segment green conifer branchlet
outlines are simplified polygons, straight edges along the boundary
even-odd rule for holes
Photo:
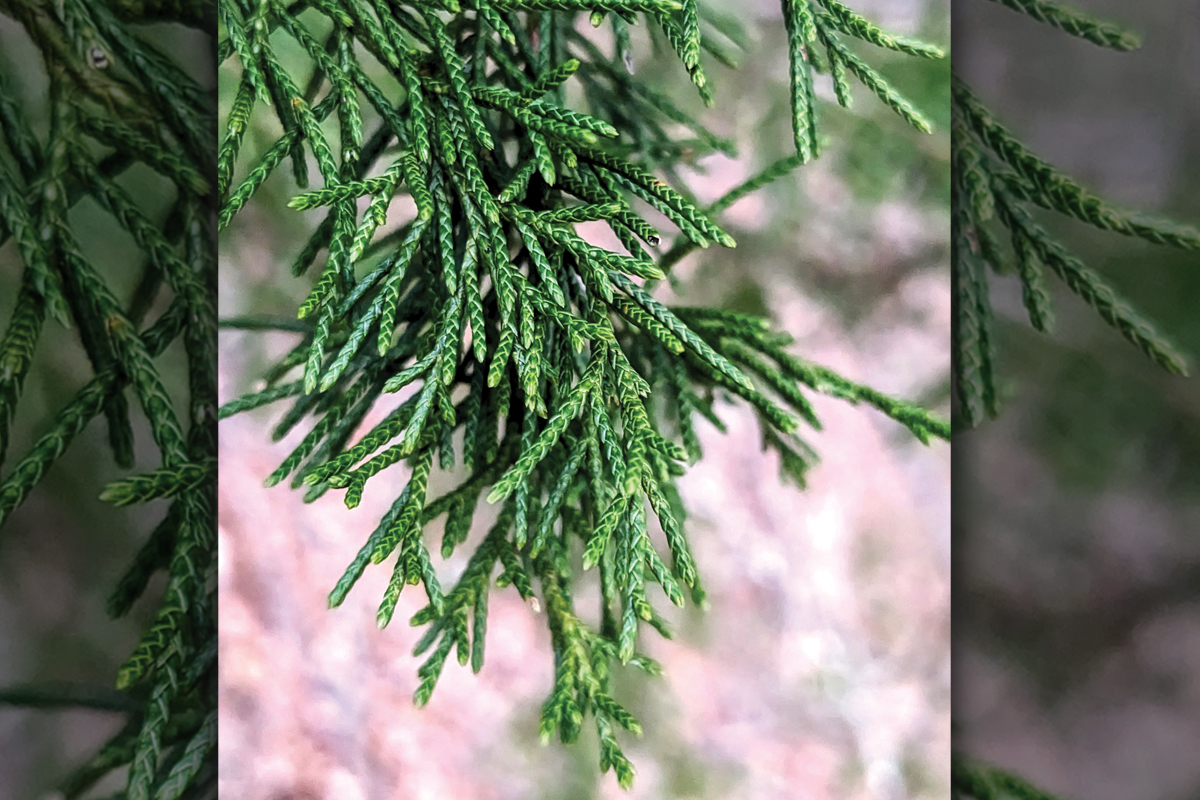
[[[131,397],[148,421],[158,464],[110,482],[98,501],[123,507],[166,498],[168,508],[110,594],[108,611],[123,617],[142,597],[154,573],[165,571],[167,588],[151,624],[114,679],[130,715],[127,726],[58,786],[64,798],[77,798],[115,771],[128,769],[123,797],[136,800],[213,797],[216,791],[215,455],[216,439],[215,188],[228,186],[231,172],[217,173],[218,156],[211,144],[216,123],[215,100],[155,43],[145,24],[172,21],[199,28],[214,24],[211,2],[104,2],[0,0],[0,21],[16,23],[37,48],[50,89],[45,100],[49,124],[45,135],[35,99],[9,75],[23,75],[0,52],[0,245],[13,237],[21,285],[0,339],[0,461],[9,457],[0,476],[0,538],[7,518],[30,494],[94,418],[104,415],[115,465],[129,471],[134,461]],[[11,453],[9,432],[29,374],[46,358],[38,350],[48,326],[60,324],[76,331],[91,370],[25,453]],[[86,200],[135,245],[137,256],[129,263],[104,267],[106,241],[89,238],[73,213]],[[170,191],[168,214],[146,208],[125,189],[126,171],[141,166]],[[184,346],[168,357],[185,365],[187,402],[180,404],[170,394],[161,357],[179,339]],[[249,117],[255,85],[251,79],[232,119],[228,146],[235,154]],[[60,696],[64,705],[99,706],[68,693]],[[160,295],[167,301],[156,319],[145,320]],[[137,286],[126,300],[115,287],[133,282]]]
[[[998,413],[991,305],[987,295],[987,272],[1003,273],[1014,262],[1022,287],[1023,301],[1034,329],[1051,332],[1053,317],[1043,269],[1049,270],[1132,344],[1167,371],[1182,375],[1188,373],[1188,360],[1177,346],[1134,309],[1094,270],[1069,253],[1030,215],[1030,205],[1061,214],[1104,230],[1179,249],[1200,250],[1200,229],[1116,208],[1033,153],[992,114],[964,80],[955,74],[952,79],[955,327],[954,346],[955,381],[954,390],[960,422],[969,428]],[[1126,52],[1138,46],[1138,37],[1112,23],[1098,20],[1066,5],[1038,0],[994,0],[1010,8],[1100,46]],[[1004,251],[994,229],[1003,229],[1011,245],[1011,254]]]
[[[1023,303],[1034,329],[1049,334],[1054,324],[1045,274],[1048,270],[1146,356],[1172,374],[1186,374],[1189,364],[1178,348],[1121,298],[1098,273],[1062,247],[1034,218],[1031,207],[1057,212],[1097,228],[1185,250],[1200,250],[1200,230],[1116,208],[1037,156],[999,122],[963,79],[952,75],[953,166],[952,219],[954,330],[953,343],[955,426],[972,427],[999,413],[993,309],[988,296],[988,274],[1015,271],[1021,283]],[[952,797],[967,800],[1060,800],[1013,773],[974,760],[956,750],[952,762]],[[1137,36],[1113,23],[1096,19],[1068,5],[1047,0],[993,0],[1009,8],[1095,44],[1124,52],[1140,46]],[[1005,234],[1011,243],[1011,253],[1004,250],[998,234]]]
[[[347,506],[358,506],[377,473],[406,459],[413,469],[407,485],[329,595],[337,607],[369,564],[396,559],[376,620],[387,626],[405,586],[423,583],[429,602],[410,622],[428,628],[414,651],[428,654],[413,701],[428,703],[448,656],[483,669],[488,593],[509,583],[532,605],[546,610],[556,665],[554,686],[541,714],[540,735],[573,741],[590,718],[601,739],[600,763],[628,787],[634,775],[614,730],[641,734],[641,724],[611,696],[613,661],[658,673],[637,646],[644,623],[669,636],[646,588],[653,582],[677,605],[705,600],[674,481],[699,454],[694,415],[715,419],[720,398],[739,397],[757,409],[766,442],[783,453],[784,471],[799,481],[816,454],[796,433],[802,421],[819,428],[808,390],[872,404],[923,440],[949,437],[949,425],[914,405],[879,394],[788,353],[789,336],[770,332],[766,320],[712,309],[671,308],[654,298],[654,284],[690,248],[737,244],[715,219],[721,210],[817,154],[813,145],[775,164],[705,211],[658,174],[672,175],[684,148],[665,131],[683,124],[701,153],[733,149],[628,70],[630,30],[663,34],[704,98],[714,90],[703,71],[712,26],[733,42],[746,41],[735,24],[695,0],[473,0],[461,3],[310,3],[304,18],[278,3],[223,0],[221,59],[236,56],[243,69],[221,150],[222,227],[236,226],[236,214],[285,158],[316,157],[323,186],[302,188],[289,204],[294,209],[324,208],[326,216],[296,262],[302,273],[327,245],[327,258],[294,322],[276,324],[304,338],[269,374],[266,388],[224,405],[221,416],[292,398],[276,437],[312,415],[316,423],[267,483],[295,475],[312,497],[343,488]],[[940,49],[887,34],[839,2],[787,2],[794,79],[807,104],[796,120],[796,143],[817,141],[811,54],[819,46],[840,76],[839,97],[849,103],[845,74],[855,75],[910,122],[927,130],[920,114],[848,47],[845,36],[924,57],[940,57]],[[466,541],[481,497],[501,511],[454,586],[443,589],[422,533],[429,521],[447,515],[440,551],[445,558]],[[284,134],[246,165],[242,183],[229,190],[247,124],[277,116]],[[316,72],[303,95],[262,34],[274,29],[299,42]],[[601,626],[596,631],[579,619],[573,590],[581,569],[600,571]],[[635,197],[659,211],[682,232],[681,243],[661,255],[662,236],[630,204]],[[377,426],[354,439],[355,422],[386,393],[408,394]],[[582,13],[613,30],[617,51],[605,55],[577,25]],[[606,250],[578,234],[576,224],[605,223],[627,251]],[[435,453],[441,471],[465,466],[457,487],[435,498],[430,492]],[[409,222],[387,218],[391,198],[409,195],[418,210]],[[564,87],[582,87],[587,110],[566,107]],[[327,141],[321,122],[335,115],[341,148]],[[303,365],[303,382],[284,383],[285,375]],[[356,200],[368,208],[361,222],[353,210]]]

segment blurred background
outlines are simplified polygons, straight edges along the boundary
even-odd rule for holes
[[[78,436],[21,507],[0,526],[0,690],[16,685],[60,682],[93,688],[105,696],[114,685],[117,669],[131,653],[153,614],[164,583],[158,575],[127,618],[110,620],[104,601],[165,509],[165,501],[123,510],[100,502],[98,496],[108,482],[129,474],[114,464],[104,420],[98,417]],[[40,798],[124,725],[125,714],[82,710],[17,709],[0,703],[0,798]],[[0,468],[2,481],[66,405],[93,375],[76,327],[68,328],[47,319],[12,425],[9,449]],[[75,205],[69,220],[91,261],[123,304],[130,299],[144,259],[131,238],[89,199]],[[48,85],[40,54],[21,26],[0,11],[0,74],[39,140],[44,143],[49,126],[45,99]],[[139,32],[173,55],[204,87],[216,85],[205,36],[176,24],[140,26]],[[140,166],[125,172],[118,181],[156,221],[160,221],[174,196],[171,184]],[[8,326],[23,266],[13,241],[0,245],[0,332]],[[137,472],[158,467],[158,456],[147,423],[135,399],[131,399]],[[169,348],[156,362],[172,397],[185,396],[187,386],[181,343]],[[163,311],[170,292],[163,292],[147,317],[152,321]],[[119,789],[120,781],[96,786],[100,793]],[[11,157],[0,143],[0,162]]]
[[[1008,380],[1002,417],[955,439],[955,716],[964,749],[1024,775],[1048,791],[1080,800],[1191,800],[1200,792],[1200,567],[1200,384],[1160,372],[1065,290],[1055,292],[1059,331],[1051,337],[1036,334],[1027,324],[1015,278],[993,281],[993,298],[1002,311],[1001,370]],[[982,0],[954,0],[955,66],[1003,121],[1041,155],[1117,205],[1154,211],[1197,226],[1200,219],[1200,5],[1184,0],[1139,3],[1093,0],[1076,4],[1141,32],[1144,48],[1124,55],[1092,46]],[[1099,271],[1200,364],[1200,256],[1137,242],[1043,215],[1066,245]]]
[[[478,677],[450,662],[424,710],[410,703],[421,661],[410,654],[419,633],[399,622],[380,633],[373,616],[390,570],[370,568],[339,610],[326,610],[328,592],[407,479],[402,466],[374,478],[361,506],[348,512],[337,493],[305,506],[299,492],[261,486],[304,431],[270,445],[268,431],[283,411],[271,407],[222,422],[220,471],[221,793],[250,800],[429,798],[945,798],[949,791],[950,693],[950,448],[943,442],[924,448],[897,425],[870,410],[816,398],[826,431],[808,437],[824,457],[803,493],[780,480],[777,457],[762,453],[754,417],[739,405],[720,409],[729,434],[703,426],[704,459],[681,481],[691,542],[712,604],[709,611],[666,609],[677,638],[643,637],[639,645],[664,665],[663,678],[621,674],[616,691],[645,726],[645,739],[621,738],[639,774],[628,796],[598,770],[594,730],[572,746],[537,744],[538,709],[551,688],[553,664],[546,622],[507,588],[491,595],[486,664]],[[824,102],[821,127],[831,142],[823,158],[730,209],[720,221],[739,241],[735,251],[697,253],[678,265],[677,301],[767,313],[799,339],[794,352],[949,416],[949,67],[854,45],[935,121],[935,135],[916,134],[861,86],[852,113]],[[655,59],[641,30],[633,30],[637,72],[740,147],[740,158],[706,157],[685,178],[702,201],[710,201],[791,150],[786,49],[778,2],[717,2],[753,32],[754,46],[736,72],[705,61],[718,103],[705,111],[675,57]],[[315,218],[283,209],[296,187],[284,166],[222,236],[221,315],[293,314],[309,287],[288,271]],[[221,400],[253,390],[264,366],[295,343],[294,335],[221,332]],[[878,0],[852,4],[890,30],[949,45],[949,0]],[[238,177],[279,131],[272,122],[249,132]],[[231,60],[221,75],[222,109],[228,109],[239,73]],[[396,619],[409,617],[424,601],[419,589],[402,593]],[[463,569],[458,557],[436,563],[444,586]],[[819,79],[821,97],[833,99],[828,79]]]

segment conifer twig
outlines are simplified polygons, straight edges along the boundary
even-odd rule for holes
[[[222,175],[233,175],[243,129],[273,115],[285,126],[223,202],[221,224],[235,233],[247,202],[296,147],[317,157],[323,183],[297,192],[289,207],[318,210],[325,218],[296,261],[304,271],[326,245],[329,251],[294,324],[268,318],[229,319],[228,326],[295,331],[298,344],[268,375],[268,384],[221,407],[221,417],[289,400],[276,438],[306,420],[312,427],[266,482],[308,486],[308,500],[334,489],[354,508],[380,472],[408,462],[408,482],[329,594],[329,606],[339,606],[370,564],[394,563],[375,621],[389,626],[405,587],[421,584],[429,603],[409,621],[426,629],[413,652],[426,655],[413,702],[429,703],[448,658],[483,669],[489,593],[510,584],[536,610],[544,605],[556,665],[554,686],[543,708],[538,732],[573,742],[586,722],[597,727],[601,764],[627,789],[635,774],[615,731],[641,735],[642,727],[612,694],[614,662],[657,671],[638,646],[644,624],[669,635],[645,588],[654,582],[674,605],[706,602],[675,482],[699,451],[694,417],[715,418],[714,391],[748,402],[789,476],[798,481],[817,456],[798,434],[801,424],[820,427],[808,397],[814,390],[873,405],[925,442],[949,436],[949,425],[912,404],[890,398],[795,357],[766,320],[709,309],[674,309],[653,296],[673,257],[654,254],[662,235],[635,210],[634,198],[663,213],[689,247],[736,246],[718,218],[728,205],[816,155],[814,148],[783,160],[709,209],[700,209],[673,176],[685,146],[666,132],[681,124],[705,152],[733,149],[620,63],[639,24],[663,33],[704,99],[715,97],[703,69],[706,7],[695,0],[472,0],[466,3],[357,5],[351,25],[322,4],[310,10],[338,32],[338,62],[307,42],[315,24],[272,2],[261,14],[261,27],[297,41],[318,74],[307,95],[324,98],[310,108],[270,49],[240,46],[232,28],[222,49],[281,90],[245,117],[253,87],[244,78],[228,110]],[[785,1],[790,18],[809,8],[797,33],[813,46],[819,33],[852,73],[913,121],[920,115],[837,36],[844,35],[923,57],[940,57],[939,49],[887,34],[840,3]],[[465,543],[481,501],[498,505],[499,515],[453,586],[443,587],[423,531],[432,518],[447,515],[440,553],[445,558]],[[582,622],[572,591],[581,568],[600,572],[600,628]],[[351,166],[344,152],[352,121],[369,125],[377,113],[383,134],[378,148],[357,150]],[[607,55],[576,24],[581,11],[615,30],[618,53]],[[404,92],[394,107],[359,60],[369,53]],[[626,252],[598,246],[575,228],[592,220],[607,224]],[[370,430],[354,433],[370,408],[400,390],[409,394]],[[188,476],[149,474],[117,489],[170,491]],[[461,463],[467,470],[449,492],[433,497],[433,469],[451,473]],[[411,197],[416,214],[399,221],[388,218],[396,196]],[[340,159],[319,125],[329,117],[344,134]],[[229,19],[249,19],[257,8],[247,0],[230,0]],[[810,61],[796,51],[795,80],[811,82]],[[565,87],[582,87],[587,107],[567,107]],[[814,138],[815,105],[808,104],[801,136]],[[651,538],[651,511],[665,534],[665,549]]]

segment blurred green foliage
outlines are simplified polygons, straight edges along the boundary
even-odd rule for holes
[[[1039,718],[1009,733],[977,717],[962,732],[969,741],[991,741],[1001,753],[1007,742],[1053,731],[1051,759],[1079,756],[1062,768],[1080,784],[1110,781],[1111,792],[1145,798],[1178,796],[1166,784],[1167,762],[1156,774],[1122,775],[1097,754],[1106,729],[1094,730],[1091,742],[1073,736],[1082,719],[1094,719],[1100,703],[1114,728],[1153,719],[1157,709],[1190,707],[1180,686],[1150,700],[1141,695],[1151,678],[1136,660],[1102,698],[1086,689],[1158,619],[1194,605],[1197,598],[1194,512],[1200,493],[1200,395],[1196,380],[1166,373],[1150,362],[1060,286],[1051,293],[1060,318],[1053,337],[1028,329],[1015,276],[992,282],[997,310],[1003,411],[998,420],[955,436],[956,646],[998,669],[986,678],[1031,697]],[[1036,26],[996,4],[967,1],[956,7],[957,71],[974,84],[996,115],[1036,152],[1112,202],[1196,225],[1200,220],[1200,190],[1192,176],[1200,158],[1200,109],[1192,76],[1182,69],[1199,23],[1193,3],[1173,2],[1133,4],[1096,0],[1081,5],[1137,31],[1145,44],[1133,53],[1113,53]],[[1048,229],[1177,343],[1195,364],[1200,352],[1200,255],[1151,245],[1043,214]],[[966,673],[959,684],[965,693],[982,677]],[[1122,758],[1146,758],[1133,747]]]
[[[207,36],[163,21],[203,26],[202,3],[45,4],[0,1],[0,84],[5,116],[0,158],[5,203],[0,221],[0,309],[6,364],[30,365],[25,381],[5,371],[0,423],[10,434],[0,477],[0,637],[19,645],[0,653],[0,716],[22,734],[0,745],[0,796],[40,796],[55,788],[71,797],[128,786],[128,798],[202,796],[215,789],[215,756],[202,765],[216,730],[204,724],[202,678],[186,671],[204,659],[175,637],[173,652],[147,668],[172,686],[141,687],[129,655],[155,660],[161,651],[138,642],[164,615],[153,603],[135,602],[145,589],[152,600],[164,595],[162,575],[176,543],[182,552],[209,535],[208,557],[215,551],[215,482],[208,473],[205,486],[172,486],[163,463],[183,469],[184,429],[197,462],[209,444],[215,450],[215,398],[204,386],[215,378],[215,329],[208,278],[215,273],[215,248],[205,246],[204,166],[211,112],[202,98],[214,85]],[[187,495],[190,519],[145,546],[167,509],[163,493]],[[204,627],[206,566],[194,550],[181,558],[193,569],[192,622]],[[157,326],[160,346],[150,358],[134,339],[144,317]],[[17,318],[36,318],[29,344],[15,335]],[[163,427],[176,428],[179,448],[169,453]],[[154,782],[161,752],[171,751],[169,764]],[[178,598],[178,568],[164,603]]]

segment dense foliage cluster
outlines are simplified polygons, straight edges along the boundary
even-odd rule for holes
[[[959,419],[968,428],[998,413],[994,314],[988,292],[988,270],[1001,274],[1015,271],[1021,283],[1023,301],[1034,329],[1049,333],[1054,323],[1044,271],[1048,269],[1125,338],[1163,368],[1177,374],[1186,374],[1187,362],[1180,350],[1134,309],[1100,275],[1056,241],[1031,212],[1031,207],[1051,210],[1098,228],[1177,248],[1200,250],[1200,230],[1117,209],[1037,156],[1000,123],[965,82],[955,74],[952,85],[953,165],[952,222],[955,317],[954,344],[954,387]],[[1138,46],[1138,38],[1114,24],[1096,20],[1073,8],[1041,0],[995,0],[1028,16],[1100,46],[1126,52]],[[1008,248],[997,235],[997,227],[1007,236]]]
[[[267,482],[307,486],[307,500],[342,489],[347,507],[358,505],[372,476],[405,460],[412,477],[329,596],[330,606],[339,605],[368,565],[394,558],[393,576],[377,613],[380,627],[389,624],[404,586],[422,584],[429,602],[410,622],[427,628],[414,652],[427,653],[414,702],[427,703],[450,652],[477,671],[482,667],[489,593],[509,584],[545,615],[552,634],[556,677],[541,716],[541,736],[573,741],[590,713],[600,737],[600,765],[627,787],[634,773],[615,736],[617,726],[640,735],[640,724],[611,696],[614,661],[657,673],[657,664],[636,649],[642,623],[671,635],[649,598],[653,583],[676,605],[704,600],[700,577],[685,534],[676,480],[700,454],[696,417],[720,424],[720,398],[739,397],[758,412],[764,443],[780,452],[784,471],[800,484],[817,455],[798,433],[802,424],[820,429],[808,393],[823,393],[875,406],[924,441],[949,437],[949,424],[792,354],[789,339],[760,318],[707,307],[668,307],[653,296],[671,265],[693,248],[736,243],[712,218],[731,203],[815,156],[819,150],[812,72],[828,71],[841,104],[849,105],[852,74],[913,125],[927,131],[925,119],[846,44],[849,37],[919,56],[941,57],[936,47],[889,35],[836,0],[785,0],[796,151],[706,210],[691,201],[675,170],[687,160],[732,148],[636,75],[630,29],[639,25],[677,54],[701,95],[712,102],[701,55],[728,61],[745,36],[736,21],[693,0],[298,0],[221,0],[221,62],[235,55],[241,69],[219,156],[220,225],[225,228],[282,162],[290,158],[295,182],[306,187],[312,154],[321,186],[294,196],[292,209],[326,209],[322,220],[291,266],[302,275],[327,251],[295,320],[237,319],[228,325],[296,330],[302,339],[266,376],[266,388],[223,405],[221,417],[290,398],[276,440],[310,417],[313,427]],[[441,586],[423,532],[444,514],[443,558],[464,544],[482,496],[500,512],[453,587]],[[270,113],[283,131],[234,181],[246,131]],[[599,571],[600,626],[595,630],[577,616],[575,591],[584,570]],[[661,252],[662,235],[630,204],[636,199],[683,232],[674,248]],[[600,248],[574,226],[602,221],[626,252]],[[460,477],[455,488],[435,499],[427,494],[433,465]],[[587,22],[610,26],[614,51],[606,54],[587,31]],[[404,193],[416,208],[410,219],[396,221],[394,199]],[[356,433],[377,403],[391,410],[367,432]],[[298,68],[282,55],[299,47]],[[669,556],[654,543],[660,528]]]
[[[95,417],[104,416],[115,463],[125,471],[134,467],[134,437],[129,398],[132,394],[148,421],[161,466],[111,483],[99,499],[119,507],[170,497],[171,505],[109,597],[110,615],[125,615],[143,594],[153,573],[165,569],[169,579],[155,619],[115,679],[120,694],[39,691],[34,687],[3,693],[0,701],[30,705],[78,705],[127,711],[130,722],[60,787],[66,798],[78,797],[111,772],[128,767],[128,800],[215,797],[216,760],[215,479],[216,434],[215,197],[210,177],[215,171],[215,102],[137,23],[167,19],[205,27],[205,3],[92,3],[70,0],[52,3],[0,0],[0,14],[18,22],[41,54],[48,82],[48,132],[41,134],[39,99],[10,79],[14,65],[0,63],[0,245],[12,238],[21,276],[20,288],[0,342],[0,460],[7,456],[10,428],[46,324],[61,324],[75,329],[93,372],[27,452],[16,456],[0,482],[0,525],[25,500],[77,436]],[[126,279],[97,264],[95,243],[73,225],[72,210],[86,200],[96,204],[137,244],[142,262],[119,267],[139,275],[133,297],[123,301],[113,287]],[[174,202],[165,218],[144,207],[122,185],[124,175],[135,167],[149,168],[174,190]],[[180,338],[188,381],[186,406],[180,408],[168,393],[158,357]],[[163,294],[170,298],[163,313],[147,321]]]

